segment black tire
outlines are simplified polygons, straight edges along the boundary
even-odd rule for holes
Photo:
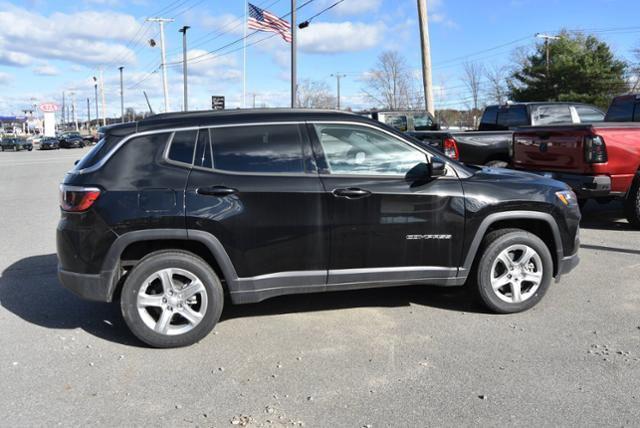
[[[149,346],[160,348],[166,348],[187,346],[196,343],[209,334],[219,319],[224,305],[224,294],[220,280],[208,263],[199,257],[189,252],[177,250],[164,250],[149,254],[141,260],[128,275],[123,286],[120,299],[121,310],[125,321],[134,335]],[[174,335],[163,334],[155,331],[147,325],[139,313],[137,305],[138,292],[148,278],[154,273],[166,268],[174,268],[183,269],[193,274],[203,283],[208,301],[205,313],[200,322],[189,331],[185,333]],[[173,314],[171,320],[176,320]]]
[[[509,163],[505,161],[501,160],[493,160],[486,163],[485,166],[495,168],[507,168],[509,165]]]
[[[476,282],[476,291],[481,300],[487,308],[494,312],[504,314],[524,311],[536,305],[543,297],[550,285],[553,274],[553,261],[548,246],[537,236],[520,229],[504,229],[491,232],[484,238],[479,254],[479,259],[472,274]],[[500,299],[493,289],[491,281],[493,264],[501,252],[513,245],[526,245],[535,251],[540,258],[541,263],[542,275],[539,287],[530,297],[519,303],[506,302]]]
[[[625,215],[629,223],[635,228],[640,228],[640,174],[636,176],[631,187],[628,192],[624,203],[624,207]]]

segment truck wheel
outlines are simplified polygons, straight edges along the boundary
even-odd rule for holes
[[[475,271],[477,284],[477,291],[483,303],[491,310],[498,313],[512,313],[524,311],[534,306],[542,299],[550,284],[553,273],[553,263],[550,251],[543,241],[535,235],[520,229],[505,229],[488,233],[483,242],[481,256]]]
[[[640,228],[640,175],[636,175],[636,177],[632,185],[627,194],[624,205],[625,215],[627,219],[632,226],[636,228]]]
[[[508,163],[508,162],[501,160],[493,160],[488,162],[484,165],[493,168],[507,168],[509,164]]]
[[[194,344],[206,336],[213,328],[220,318],[224,302],[224,295],[220,279],[206,262],[192,253],[175,250],[166,250],[152,253],[142,259],[130,272],[123,286],[120,302],[124,319],[133,334],[142,341],[151,346],[160,348],[179,347]]]

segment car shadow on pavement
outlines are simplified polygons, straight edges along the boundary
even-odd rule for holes
[[[61,286],[57,278],[57,255],[50,254],[24,258],[14,263],[3,271],[0,277],[0,305],[29,323],[52,329],[81,329],[92,335],[110,341],[130,346],[145,346],[130,333],[122,317],[118,305],[83,300]],[[365,307],[408,307],[413,304],[454,311],[488,313],[475,301],[463,287],[401,286],[384,288],[283,296],[272,298],[256,304],[236,305],[226,302],[221,321],[237,318]]]
[[[590,201],[582,208],[582,218],[580,227],[586,229],[613,230],[634,230],[625,218],[623,205],[621,201],[615,200],[608,203],[602,204],[594,201]]]
[[[129,331],[121,315],[117,305],[83,300],[61,286],[57,278],[57,256],[53,254],[28,257],[17,261],[3,271],[0,277],[0,305],[26,321],[42,327],[54,329],[74,329],[79,328],[93,335],[110,341],[133,346],[144,346]]]

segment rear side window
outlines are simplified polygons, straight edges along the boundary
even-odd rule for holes
[[[178,162],[185,163],[191,165],[193,162],[197,134],[197,131],[179,131],[174,133],[171,143],[168,156],[169,159]]]
[[[213,155],[213,164],[215,169],[233,172],[252,173],[305,173],[304,160],[301,137],[298,125],[267,125],[236,127],[227,127],[213,128],[211,132]]]
[[[567,123],[572,123],[571,111],[569,105],[541,105],[534,107],[532,114],[532,125],[543,125]]]
[[[604,120],[604,113],[597,109],[592,107],[577,105],[579,106],[575,106],[576,111],[579,117],[581,123],[587,123],[600,122]]]
[[[514,106],[510,107],[501,108],[498,112],[497,119],[497,124],[499,128],[503,129],[507,129],[513,127],[524,126],[529,125],[529,122],[527,110],[525,106]]]
[[[498,109],[497,106],[492,106],[486,108],[481,119],[481,124],[489,125],[493,125],[496,124],[497,118],[497,113]]]
[[[634,116],[634,108],[635,100],[630,97],[626,97],[622,98],[614,99],[614,100],[608,110],[605,120],[612,122],[626,122],[631,121]]]

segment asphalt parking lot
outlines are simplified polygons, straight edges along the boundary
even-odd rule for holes
[[[227,306],[215,331],[199,344],[183,349],[159,350],[146,348],[129,333],[116,306],[80,300],[60,286],[56,277],[55,230],[58,219],[58,185],[63,175],[87,149],[44,152],[0,153],[0,412],[5,426],[152,425],[201,426],[342,426],[346,427],[498,425],[529,426],[638,426],[640,419],[640,231],[631,230],[622,216],[620,203],[586,205],[582,234],[581,263],[575,272],[553,285],[541,304],[526,313],[500,316],[486,313],[461,290],[418,286],[283,297],[248,306]]]

